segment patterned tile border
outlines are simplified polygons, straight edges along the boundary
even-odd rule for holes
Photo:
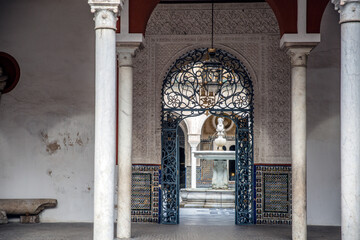
[[[132,197],[131,206],[132,222],[148,222],[159,223],[159,215],[158,217],[159,209],[160,177],[161,165],[132,165]]]
[[[255,165],[255,177],[256,181],[255,186],[256,197],[255,195],[256,207],[256,224],[291,224],[292,213],[291,206],[292,196],[291,169],[291,165]]]
[[[291,189],[291,165],[263,165],[257,164],[255,168],[256,181],[255,185],[256,217],[256,224],[291,224],[291,202],[292,198]],[[160,183],[161,165],[133,165],[132,202],[132,222],[144,222],[159,223],[159,215]]]

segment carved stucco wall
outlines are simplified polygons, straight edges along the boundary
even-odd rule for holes
[[[214,45],[235,55],[248,69],[254,85],[254,105],[255,109],[254,118],[254,159],[256,163],[290,163],[290,62],[287,56],[279,47],[279,31],[276,19],[267,3],[235,3],[230,4],[215,4],[214,25],[215,32]],[[134,114],[133,145],[133,163],[161,163],[161,130],[160,126],[161,104],[161,92],[162,82],[167,71],[175,60],[183,54],[192,49],[200,47],[209,47],[211,39],[211,5],[207,4],[175,5],[158,4],[148,23],[144,48],[137,53],[134,62]]]

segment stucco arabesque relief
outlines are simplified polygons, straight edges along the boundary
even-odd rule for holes
[[[290,141],[290,62],[287,56],[279,47],[279,32],[276,18],[267,3],[254,3],[238,4],[215,4],[214,30],[215,34],[214,41],[215,47],[221,48],[233,54],[243,62],[248,69],[253,80],[255,94],[254,105],[255,109],[254,118],[254,154],[255,163],[291,163]],[[158,5],[149,20],[147,28],[145,47],[139,52],[134,60],[134,106],[133,151],[133,163],[161,163],[161,133],[160,122],[162,82],[168,69],[177,58],[194,48],[210,46],[211,38],[211,5],[205,4],[179,5]]]

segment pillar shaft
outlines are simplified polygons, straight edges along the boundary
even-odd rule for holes
[[[97,2],[89,0],[91,11],[95,13],[95,31],[96,39],[95,62],[95,143],[94,190],[94,231],[93,240],[114,240],[114,197],[115,179],[114,177],[116,150],[116,70],[115,35],[117,14],[119,2],[114,1],[104,6],[102,1]]]
[[[133,89],[132,55],[127,52],[118,51],[119,69],[119,91],[118,104],[119,108],[118,115],[119,122],[118,129],[119,134],[118,143],[118,166],[119,170],[118,181],[118,209],[117,232],[117,238],[131,238],[131,189],[132,167],[131,155],[132,149],[132,113],[133,97],[132,93]]]
[[[188,134],[188,142],[191,147],[191,188],[195,189],[196,187],[196,171],[197,159],[195,158],[194,151],[196,151],[199,144],[201,140],[201,134],[199,133],[191,133],[191,130],[188,131],[190,131]]]
[[[289,47],[287,51],[291,58],[291,94],[292,92],[291,103],[292,108],[291,117],[291,141],[292,163],[292,240],[307,240],[307,226],[306,179],[306,68],[307,56],[312,48],[308,47]]]
[[[114,176],[116,152],[116,97],[115,52],[115,31],[111,29],[96,29],[96,60],[95,120],[95,168],[94,219],[94,240],[102,240],[113,239],[114,233]],[[98,15],[106,14],[113,15],[107,11],[100,11]]]
[[[196,188],[196,159],[194,153],[194,151],[198,150],[195,148],[197,147],[193,147],[192,145],[191,150],[191,188]]]
[[[307,231],[306,192],[306,67],[292,67],[292,105],[291,122],[292,120],[291,128],[292,164],[292,195],[293,199],[292,208],[292,234],[294,240],[306,240]]]
[[[346,1],[340,8],[341,38],[341,209],[342,215],[341,219],[342,237],[343,240],[360,240],[360,69],[359,65],[360,61],[360,1]]]

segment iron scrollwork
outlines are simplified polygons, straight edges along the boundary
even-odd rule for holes
[[[216,60],[221,63],[222,79],[221,83],[213,86],[205,86],[206,80],[203,73],[204,64],[208,58],[208,48],[194,49],[176,60],[168,72],[163,83],[162,91],[162,198],[160,210],[161,224],[179,224],[179,166],[177,128],[182,119],[209,113],[218,116],[230,118],[237,125],[236,136],[236,195],[235,203],[236,207],[236,224],[254,224],[253,180],[253,89],[251,80],[247,71],[243,64],[228,52],[217,49],[215,56]]]

